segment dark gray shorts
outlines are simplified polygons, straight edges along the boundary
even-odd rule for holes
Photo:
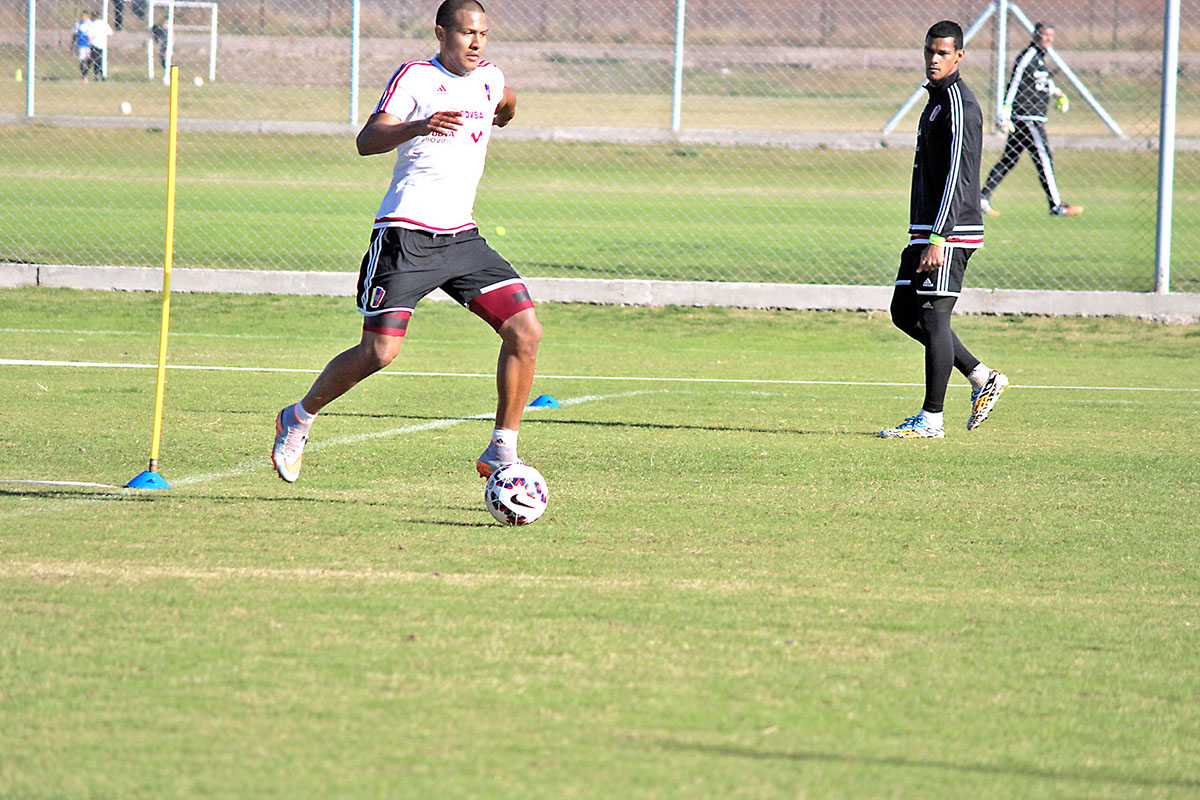
[[[411,313],[418,301],[440,287],[453,299],[465,306],[496,284],[520,279],[511,264],[491,248],[475,228],[452,235],[438,234],[396,227],[373,229],[369,247],[362,260],[356,294],[358,311],[366,316],[402,312]]]

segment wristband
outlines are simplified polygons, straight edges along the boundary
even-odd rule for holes
[[[929,236],[929,243],[933,245],[944,246],[946,241],[945,237],[940,235],[931,233]]]

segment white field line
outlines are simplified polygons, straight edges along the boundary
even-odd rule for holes
[[[556,375],[539,373],[537,378],[544,379],[616,382],[696,383],[721,384],[852,386],[906,387],[924,386],[923,383],[903,382],[730,378],[647,376]],[[0,358],[0,366],[28,366],[82,368],[137,369],[157,369],[157,365],[119,362],[87,362]],[[1056,390],[1200,393],[1200,388],[1012,384],[1012,388],[1043,390]],[[274,373],[297,373],[318,374],[321,370],[305,368],[187,365],[168,364],[166,369],[180,371],[212,371]],[[388,370],[376,374],[403,377],[495,378],[494,373],[468,373]],[[955,387],[967,384],[950,384]]]
[[[182,337],[211,338],[243,340],[275,340],[326,341],[337,338],[345,339],[345,336],[311,337],[303,337],[284,334],[234,334],[199,332],[187,332],[169,331],[169,338]],[[132,331],[128,330],[84,330],[20,328],[0,328],[0,333],[57,334],[99,336],[134,336],[158,339],[159,330]]]
[[[244,334],[174,331],[169,331],[169,338],[200,338],[248,341],[275,341],[342,342],[344,347],[348,333],[331,333],[326,336],[303,336],[284,334]],[[0,333],[50,334],[76,336],[134,336],[157,341],[159,334],[158,329],[136,331],[122,330],[37,329],[33,328],[0,328]],[[554,342],[553,347],[576,349],[589,349],[628,350],[627,346],[620,343]],[[422,335],[418,340],[420,345],[429,344],[433,345],[462,344],[461,340],[443,340]],[[699,352],[703,348],[696,347],[680,348],[673,348],[685,352]],[[416,342],[405,345],[412,347]],[[543,348],[549,347],[543,342]]]
[[[428,422],[380,431],[357,434],[326,440],[319,439],[307,445],[307,452],[332,447],[358,443],[374,439],[387,438],[454,426],[465,422],[494,419],[494,411],[470,416],[445,418]],[[269,453],[264,451],[264,456],[245,461],[235,466],[215,472],[190,476],[170,481],[173,486],[191,485],[265,470],[269,461]],[[633,391],[608,395],[590,395],[560,400],[563,406],[655,393],[651,391]],[[542,408],[526,408],[525,413],[540,412]]]

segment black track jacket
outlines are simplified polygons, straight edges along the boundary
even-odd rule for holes
[[[1046,65],[1046,51],[1032,42],[1016,59],[1005,95],[1003,104],[1011,108],[1012,119],[1046,121],[1052,83],[1050,73]]]
[[[929,99],[920,119],[910,197],[910,244],[928,244],[930,233],[943,237],[947,246],[973,248],[982,247],[984,230],[980,200],[980,183],[979,176],[983,130],[981,107],[957,71],[937,85],[926,81]]]

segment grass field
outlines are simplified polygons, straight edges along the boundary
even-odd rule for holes
[[[895,149],[864,152],[762,148],[653,146],[497,141],[476,204],[476,217],[487,236],[502,225],[508,233],[496,246],[525,274],[533,276],[885,284],[891,282],[905,236],[912,153]],[[348,137],[221,135],[186,133],[180,139],[175,262],[178,266],[354,271],[365,247],[367,228],[389,174],[390,158],[357,158]],[[51,129],[0,126],[0,261],[157,266],[162,260],[165,136],[161,130]],[[970,283],[978,287],[1128,290],[1152,290],[1157,156],[1149,152],[1062,152],[1056,158],[1065,197],[1088,208],[1084,216],[1068,220],[1049,216],[1033,168],[1027,160],[1014,169],[994,199],[1005,215],[988,223],[988,247],[972,260]],[[1177,291],[1200,290],[1200,228],[1179,223],[1174,228],[1172,287]],[[1200,216],[1200,153],[1180,152],[1177,159],[1175,218],[1180,221]]]
[[[422,304],[399,361],[343,398],[317,422],[300,482],[284,486],[266,460],[275,411],[301,394],[328,357],[356,337],[357,318],[344,298],[176,296],[161,470],[174,487],[161,493],[0,483],[0,797],[244,797],[1183,798],[1200,796],[1200,580],[1196,571],[1200,326],[1156,326],[1132,320],[962,317],[955,326],[966,343],[1016,383],[981,430],[964,431],[969,391],[956,377],[947,402],[948,438],[923,444],[872,437],[917,408],[920,352],[881,315],[543,305],[544,340],[534,392],[554,393],[567,407],[528,413],[521,454],[545,472],[552,490],[548,515],[529,529],[499,528],[483,509],[471,462],[488,436],[495,348],[488,328],[451,304]],[[155,371],[95,366],[12,365],[11,360],[151,365],[157,353],[158,296],[23,289],[0,291],[0,480],[126,481],[147,465]]]

